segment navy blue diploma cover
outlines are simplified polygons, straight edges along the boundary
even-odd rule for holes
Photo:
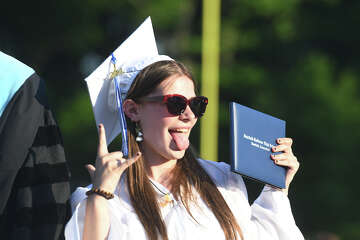
[[[231,162],[231,169],[235,172],[252,179],[280,188],[285,188],[285,182],[286,170],[284,167],[276,165],[270,157],[272,153],[271,148],[277,145],[275,139],[285,137],[285,130],[286,122],[277,118],[271,116],[233,102],[230,102],[230,130]]]

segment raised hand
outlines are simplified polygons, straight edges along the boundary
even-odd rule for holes
[[[140,151],[133,157],[129,159],[124,159],[121,151],[118,151],[109,153],[108,150],[106,140],[106,135],[104,126],[101,123],[99,126],[99,142],[95,167],[93,165],[89,164],[85,166],[87,169],[92,179],[93,187],[97,188],[113,193],[124,170],[139,159],[141,155]]]
[[[278,145],[272,148],[273,153],[274,152],[283,152],[281,153],[276,155],[272,154],[270,159],[274,160],[275,164],[287,167],[286,180],[286,188],[284,192],[288,193],[288,188],[296,173],[299,168],[300,165],[296,157],[293,153],[291,148],[293,141],[291,138],[280,138],[276,140],[279,145]]]

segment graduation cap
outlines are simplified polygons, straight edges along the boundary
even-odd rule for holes
[[[23,84],[31,75],[35,73],[33,69],[14,58],[0,51],[0,81],[1,85],[0,92],[0,116],[1,116],[7,105],[15,94]]]
[[[157,48],[151,21],[150,16],[93,72],[85,80],[87,83],[96,123],[98,126],[101,122],[106,130],[107,145],[109,144],[116,138],[118,134],[122,133],[122,149],[124,156],[127,156],[127,146],[126,123],[122,107],[122,99],[126,94],[137,74],[145,67],[155,62],[165,60],[173,60],[169,57],[164,55],[159,55]]]

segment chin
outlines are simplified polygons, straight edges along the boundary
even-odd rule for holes
[[[185,153],[186,150],[178,151],[180,150],[170,150],[172,151],[168,153],[169,159],[176,159],[176,160],[180,159],[184,157]]]

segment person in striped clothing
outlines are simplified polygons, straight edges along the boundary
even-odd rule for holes
[[[36,74],[34,70],[12,57],[0,52],[0,178],[0,233],[1,239],[41,239],[52,240],[63,239],[63,230],[68,214],[67,202],[70,194],[70,175],[65,156],[61,134],[46,97],[44,81]]]

